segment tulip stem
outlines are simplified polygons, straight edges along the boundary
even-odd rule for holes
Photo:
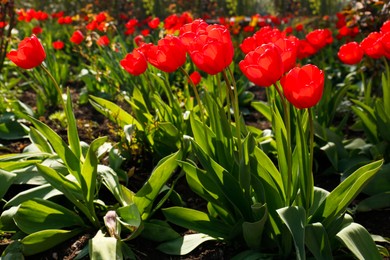
[[[279,87],[280,82],[279,81],[274,85],[280,97],[282,104],[284,112],[284,116],[283,116],[286,129],[287,137],[287,153],[286,157],[287,161],[287,182],[286,199],[287,205],[290,205],[291,196],[292,176],[292,153],[291,130],[290,113],[290,109],[288,105],[289,104],[286,100],[281,90],[280,85]]]
[[[312,110],[311,108],[308,108],[309,118],[309,147],[310,159],[309,166],[310,171],[306,177],[309,178],[310,182],[307,186],[306,198],[307,200],[306,204],[308,210],[310,207],[312,202],[313,190],[314,183],[313,176],[313,172],[314,152],[314,122]]]
[[[197,102],[199,106],[201,121],[204,127],[205,137],[208,143],[208,136],[207,127],[205,122],[205,118],[203,106],[197,89],[194,83],[189,75],[185,70],[184,68],[180,67],[179,66],[180,71],[186,76],[189,82],[193,89],[195,96]]]
[[[52,75],[46,67],[42,64],[39,66],[42,68],[52,81],[57,91],[61,101],[61,103],[64,109],[65,109],[65,104],[64,100],[62,96],[62,91],[54,77]]]
[[[229,67],[227,67],[227,71],[228,71],[230,76],[233,80],[230,82],[226,73],[226,70],[223,70],[222,72],[225,79],[229,94],[230,94],[233,105],[234,114],[236,129],[236,134],[238,150],[239,162],[242,158],[240,157],[242,156],[241,137],[240,116],[238,100],[238,95],[236,87],[236,84],[232,73]],[[230,113],[230,106],[229,109],[228,113]]]

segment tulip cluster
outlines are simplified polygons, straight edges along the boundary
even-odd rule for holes
[[[321,98],[323,92],[324,80],[324,73],[314,65],[306,65],[301,68],[295,67],[300,41],[294,36],[287,36],[277,29],[273,29],[270,27],[264,27],[250,37],[246,38],[240,46],[243,51],[247,53],[244,59],[238,64],[243,73],[250,81],[259,86],[268,87],[275,84],[279,79],[283,88],[283,92],[287,100],[299,109],[309,108],[317,104]],[[331,41],[331,36],[327,30],[317,30],[308,34],[307,39],[316,50],[322,48]]]
[[[390,20],[387,20],[381,27],[379,32],[372,32],[359,43],[355,42],[350,42],[343,45],[339,48],[338,55],[339,59],[344,63],[349,65],[353,65],[359,63],[362,59],[364,55],[374,59],[378,59],[384,57],[390,60]]]

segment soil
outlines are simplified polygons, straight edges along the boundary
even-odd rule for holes
[[[189,254],[184,256],[168,256],[156,250],[156,244],[142,238],[138,238],[130,242],[130,246],[139,259],[229,259],[241,250],[237,246],[218,241],[209,241],[202,244]],[[93,107],[89,104],[78,105],[78,95],[76,91],[73,91],[74,112],[79,126],[79,131],[80,139],[88,143],[100,136],[108,136],[110,141],[117,142],[119,137],[115,125],[102,115],[95,111]],[[46,252],[25,259],[74,259],[82,248],[88,245],[88,240],[95,234],[89,233],[84,233]],[[386,237],[390,237],[390,210],[382,210],[380,211],[372,211],[365,213],[357,213],[354,217],[355,221],[363,225],[370,233]],[[184,181],[180,182],[176,185],[176,189],[187,203],[195,208],[205,208],[206,204],[188,189]],[[149,169],[144,168],[152,166],[147,162],[141,166],[133,164],[138,160],[134,160],[129,167],[133,167],[137,168],[137,174],[131,182],[134,187],[129,188],[133,190],[139,189],[148,176]],[[20,153],[31,142],[27,139],[12,141],[1,141],[5,148],[0,150],[0,154],[13,153]],[[338,175],[321,175],[315,176],[315,185],[330,190],[338,185],[340,181]],[[251,110],[249,115],[245,119],[249,121],[249,124],[263,129],[269,127],[269,124],[261,114],[255,111]],[[49,120],[47,116],[43,116],[39,119],[47,124],[59,134],[66,139],[66,131],[57,120]],[[19,99],[33,107],[34,107],[35,94],[30,91],[25,91]],[[4,234],[0,233],[0,254],[11,241],[11,234]],[[263,91],[254,89],[257,100],[264,100],[265,96]],[[187,233],[191,231],[182,230],[182,234]],[[388,243],[386,247],[390,250]]]

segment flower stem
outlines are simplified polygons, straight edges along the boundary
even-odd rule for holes
[[[312,202],[313,192],[314,183],[313,176],[313,172],[314,152],[314,122],[312,110],[311,108],[308,109],[309,117],[309,153],[310,155],[309,170],[307,178],[309,178],[309,182],[307,186],[306,197],[306,204],[307,208],[310,208]]]
[[[63,98],[62,95],[63,94],[62,91],[54,77],[52,75],[46,67],[42,64],[39,66],[42,68],[52,81],[57,91],[61,101],[61,104],[65,110],[65,103]]]
[[[286,100],[281,90],[280,83],[281,82],[278,82],[274,85],[280,97],[282,104],[284,112],[284,116],[283,116],[286,129],[287,137],[287,149],[286,153],[287,165],[287,176],[286,199],[287,205],[291,205],[291,201],[292,172],[292,147],[291,134],[291,130],[290,109],[289,104]]]

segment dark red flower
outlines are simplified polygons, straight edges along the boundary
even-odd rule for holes
[[[107,17],[105,13],[106,12],[100,12],[97,16],[96,14],[95,20],[98,24],[99,23],[106,21]]]
[[[232,62],[234,51],[233,44],[228,30],[225,26],[216,24],[207,26],[204,31],[204,26],[200,23],[196,32],[190,31],[182,34],[181,38],[186,46],[192,61],[199,69],[211,75],[217,74],[227,67]]]
[[[381,39],[382,38],[382,34],[378,32],[372,32],[365,38],[364,38],[360,44],[361,48],[363,49],[365,54],[370,57],[376,59],[381,58],[385,53]]]
[[[283,63],[284,73],[288,72],[291,69],[296,65],[297,53],[297,47],[295,42],[294,41],[287,38],[280,38],[273,43],[280,48],[282,61]]]
[[[299,109],[309,108],[315,106],[319,102],[321,98],[323,93],[324,83],[324,72],[314,65],[308,64],[302,67],[296,67],[294,68],[280,80],[280,82],[283,88],[283,92],[287,100],[294,106]]]
[[[360,62],[362,60],[364,53],[363,49],[360,46],[357,42],[349,42],[349,43],[342,45],[339,50],[338,55],[339,59],[344,63],[350,65],[356,64]]]
[[[64,48],[64,43],[61,41],[56,41],[52,43],[53,48],[57,50],[60,50]]]
[[[33,28],[32,31],[33,34],[37,35],[41,33],[42,33],[43,30],[42,29],[40,26],[37,26]]]
[[[97,40],[97,44],[100,46],[108,46],[110,42],[109,38],[105,35],[98,38],[100,39]]]
[[[148,26],[152,29],[156,29],[159,25],[160,23],[160,19],[157,17],[154,18],[148,22]]]
[[[150,47],[147,53],[147,58],[150,63],[157,68],[163,71],[170,73],[176,70],[185,63],[186,59],[186,49],[184,45],[178,37],[171,35],[166,35],[163,39],[158,40],[158,45],[154,45]]]
[[[12,50],[7,54],[7,58],[8,58],[18,66],[24,69],[30,69],[38,66],[46,59],[46,54],[44,49],[41,43],[38,38],[34,35],[30,36],[32,37],[27,37],[19,43],[17,50]]]
[[[126,71],[135,76],[137,76],[145,72],[147,68],[147,60],[145,56],[142,52],[137,49],[134,49],[132,53],[127,54],[125,58],[120,61],[120,64]]]
[[[72,35],[70,39],[70,41],[78,45],[81,44],[84,39],[84,37],[83,33],[79,30],[78,30],[76,31],[75,31]]]
[[[190,78],[194,84],[194,85],[198,85],[199,84],[201,80],[201,76],[199,72],[195,71],[194,72],[190,74]]]
[[[306,40],[314,47],[318,50],[333,42],[332,34],[330,30],[328,29],[317,29],[311,32],[306,35]]]
[[[252,82],[257,85],[264,87],[268,87],[275,83],[282,75],[284,71],[283,64],[279,47],[272,43],[264,44],[258,47],[253,51],[249,52],[241,62],[240,60],[239,66],[244,75]]]
[[[306,39],[303,39],[299,40],[299,41],[297,57],[299,59],[303,59],[309,57],[313,55],[317,52],[317,49],[310,44]]]
[[[139,47],[140,45],[141,47],[141,44],[145,43],[145,40],[143,35],[136,35],[138,36],[134,37],[134,41],[135,45]]]
[[[302,31],[304,27],[303,24],[298,24],[295,26],[295,30],[298,31]]]

